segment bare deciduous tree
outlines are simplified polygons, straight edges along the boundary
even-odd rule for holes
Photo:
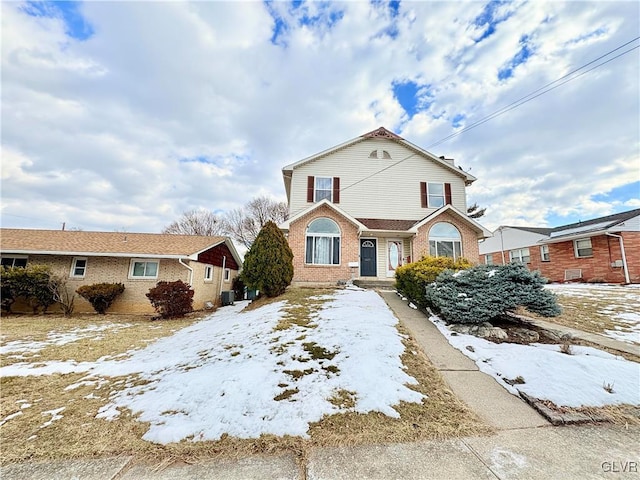
[[[228,212],[225,217],[225,221],[226,233],[241,244],[248,248],[251,246],[261,229],[268,221],[272,221],[277,224],[281,223],[288,218],[288,207],[286,202],[280,202],[266,196],[262,196],[253,199],[242,208],[235,209]]]
[[[183,213],[181,217],[163,229],[162,233],[190,235],[216,236],[225,234],[225,223],[221,217],[209,211],[203,210],[198,210],[194,209]]]

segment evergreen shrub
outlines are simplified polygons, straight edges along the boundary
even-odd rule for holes
[[[269,221],[262,228],[251,247],[245,256],[243,267],[242,279],[248,288],[257,290],[269,297],[275,297],[284,293],[286,288],[290,284],[293,277],[293,254],[283,234],[274,222]]]
[[[35,315],[40,307],[46,312],[49,306],[57,302],[49,286],[52,275],[50,267],[43,265],[34,264],[26,267],[18,267],[4,268],[0,270],[0,278],[2,302],[2,308],[7,312],[11,312],[11,305],[19,298],[24,298],[32,308]]]
[[[458,271],[470,268],[472,265],[467,259],[461,258],[455,260],[449,257],[437,257],[425,256],[421,260],[398,267],[395,272],[396,288],[417,305],[424,309],[427,305],[425,295],[425,290],[427,286],[435,281],[439,274],[446,270]]]
[[[194,291],[189,285],[179,280],[173,282],[161,281],[146,294],[155,310],[159,313],[162,318],[175,318],[182,317],[193,310],[193,301]]]
[[[97,313],[104,315],[106,311],[117,297],[122,294],[125,288],[122,283],[98,283],[96,284],[80,286],[76,291],[78,294],[89,302]]]
[[[519,305],[530,311],[547,317],[560,315],[561,310],[553,293],[543,288],[547,280],[537,271],[531,272],[522,264],[512,263],[498,266],[481,265],[459,272],[445,271],[438,276],[435,282],[426,287],[425,300],[444,320],[450,323],[480,323],[491,320],[516,310]]]

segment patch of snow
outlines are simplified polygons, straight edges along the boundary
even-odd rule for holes
[[[6,422],[10,420],[19,416],[23,415],[23,413],[22,411],[18,411],[14,413],[9,415],[0,421],[0,426],[4,425]]]
[[[640,364],[625,359],[594,348],[572,345],[573,355],[560,353],[560,345],[538,344],[523,345],[507,343],[497,344],[471,335],[461,334],[454,335],[438,317],[429,318],[445,336],[451,344],[475,362],[481,371],[494,377],[502,386],[515,395],[520,390],[535,398],[549,400],[559,406],[575,407],[586,406],[600,406],[626,403],[640,406]],[[505,383],[503,379],[514,379],[519,376],[523,377],[526,383],[514,386]],[[609,393],[602,387],[606,384],[615,384],[614,393]],[[464,347],[469,345],[473,347],[473,352]]]
[[[40,428],[44,428],[50,425],[55,421],[57,421],[63,418],[63,415],[60,415],[61,412],[65,410],[66,407],[60,407],[60,408],[48,411],[47,411],[40,413],[44,416],[49,415],[51,415],[51,419],[47,421],[42,425],[41,424]]]
[[[417,306],[410,302],[409,304],[409,308],[410,307],[417,310],[418,308]]]
[[[395,418],[400,415],[393,407],[401,402],[421,402],[425,396],[407,387],[418,382],[404,371],[400,358],[405,349],[396,327],[397,320],[380,296],[371,291],[349,287],[336,292],[311,318],[314,328],[295,326],[285,330],[274,330],[286,312],[287,302],[276,302],[251,311],[241,312],[247,301],[223,308],[201,321],[160,339],[120,360],[113,359],[96,362],[49,362],[40,365],[18,364],[0,368],[0,376],[82,372],[90,374],[80,382],[107,377],[134,375],[145,382],[144,386],[129,384],[109,393],[109,402],[99,411],[98,418],[116,419],[121,409],[129,409],[150,426],[143,439],[163,444],[190,438],[194,440],[217,440],[224,434],[241,438],[256,438],[263,434],[307,436],[309,425],[327,415],[348,411],[363,413],[376,411]],[[355,407],[349,409],[338,407],[329,400],[343,390],[354,392]],[[308,349],[315,346],[324,349],[327,358],[313,358]],[[284,392],[296,389],[296,393],[283,400],[274,400]]]

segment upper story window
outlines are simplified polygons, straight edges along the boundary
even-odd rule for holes
[[[580,258],[591,257],[593,253],[591,238],[585,238],[587,239],[574,240],[574,250],[576,258]]]
[[[340,243],[341,237],[340,230],[336,222],[328,218],[318,218],[310,223],[306,232],[306,244],[305,263],[309,264],[330,265],[338,265],[340,262]]]
[[[74,257],[72,264],[70,273],[70,277],[77,278],[84,278],[86,273],[87,263],[87,257]]]
[[[547,245],[543,245],[540,247],[541,261],[545,262],[549,262],[550,261],[549,250],[549,246]]]
[[[1,256],[1,266],[5,268],[18,267],[22,267],[22,268],[26,267],[28,256],[14,255],[16,256]]]
[[[369,158],[373,158],[378,159],[378,158],[387,159],[391,159],[391,157],[388,151],[384,150],[374,150],[369,154]]]
[[[447,222],[439,222],[432,226],[429,232],[429,255],[435,257],[450,257],[456,259],[462,255],[461,235],[457,228],[453,225]]]
[[[132,258],[131,263],[129,276],[130,278],[149,279],[156,279],[158,276],[159,264],[159,260],[133,259]]]
[[[530,252],[529,248],[524,248],[520,249],[516,249],[509,252],[510,261],[520,263],[530,263]]]
[[[307,202],[310,203],[318,202],[325,199],[334,203],[339,203],[340,199],[340,177],[307,176]]]
[[[429,182],[420,182],[421,208],[439,208],[452,203],[451,188],[451,183]]]

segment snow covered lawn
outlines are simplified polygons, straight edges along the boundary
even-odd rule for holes
[[[241,438],[255,438],[264,434],[306,436],[310,423],[319,421],[324,416],[342,412],[379,412],[390,417],[399,417],[395,407],[401,402],[421,403],[426,396],[407,386],[418,382],[407,374],[400,358],[404,351],[403,338],[396,329],[397,320],[377,293],[355,289],[346,289],[313,298],[303,321],[285,301],[272,303],[257,309],[241,312],[245,302],[223,308],[204,320],[182,329],[143,348],[131,351],[124,359],[107,357],[92,361],[63,360],[34,363],[20,362],[0,368],[0,377],[24,377],[79,373],[85,375],[64,390],[92,387],[91,398],[104,400],[97,417],[109,420],[117,419],[124,411],[139,415],[138,419],[150,425],[143,439],[162,444],[184,440],[218,440],[225,434]],[[45,412],[53,422],[66,413],[60,405]],[[119,387],[102,388],[113,377],[127,378]],[[8,423],[19,421],[20,416],[11,416],[12,412],[0,420]],[[39,347],[20,344],[20,349]],[[5,345],[6,349],[17,348],[17,344]]]
[[[636,286],[625,286],[602,284],[570,284],[550,284],[545,287],[558,295],[558,302],[564,308],[561,317],[551,318],[545,318],[545,320],[558,323],[575,328],[595,333],[599,333],[624,342],[640,345],[640,288]]]
[[[433,316],[429,319],[435,324],[452,345],[474,361],[480,370],[494,377],[503,386],[516,396],[519,390],[538,399],[552,401],[556,406],[575,407],[595,407],[624,404],[640,405],[640,364],[625,359],[591,347],[571,345],[571,354],[561,353],[559,345],[533,343],[529,345],[506,343],[497,344],[474,336],[452,332],[439,317]],[[525,382],[517,383],[513,380]]]

